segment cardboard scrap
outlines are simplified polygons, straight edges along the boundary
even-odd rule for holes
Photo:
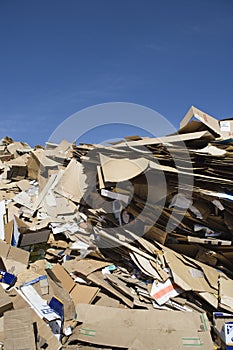
[[[70,294],[71,297],[74,303],[75,307],[79,304],[82,303],[87,304],[92,303],[92,302],[98,294],[98,293],[100,290],[99,288],[85,285],[77,284],[72,290]]]
[[[4,313],[4,349],[9,350],[20,350],[25,349],[32,350],[36,350],[36,346],[35,337],[33,326],[31,310],[29,307],[25,309],[8,311]]]
[[[187,346],[192,349],[195,349],[197,345],[201,346],[206,349],[211,349],[212,345],[212,341],[209,332],[209,326],[207,318],[205,314],[189,313],[182,313],[167,311],[131,310],[117,309],[97,306],[93,305],[79,304],[77,307],[77,320],[82,323],[75,331],[75,336],[82,341],[94,344],[116,347],[130,348],[134,343],[136,338],[143,344],[145,344],[145,348],[151,349],[155,346],[162,349],[179,349],[183,349]],[[179,322],[176,321],[179,316]]]
[[[5,268],[7,272],[11,273],[16,275],[27,267],[29,262],[29,252],[26,251],[16,247],[14,247],[10,245],[5,242],[0,240],[0,255]]]
[[[102,154],[100,154],[100,160],[105,182],[118,182],[125,181],[127,180],[135,177],[144,171],[148,167],[149,161],[143,158],[139,158],[135,160],[129,159],[112,159]]]
[[[60,264],[56,264],[52,269],[52,272],[55,276],[61,283],[63,288],[68,292],[71,292],[75,285],[75,283],[68,273],[66,271]]]
[[[84,195],[84,191],[86,187],[86,176],[82,165],[74,159],[73,158],[64,172],[60,180],[55,188],[55,192],[75,202],[79,203]]]
[[[1,285],[0,286],[0,316],[2,316],[5,312],[6,311],[12,308],[13,304],[11,299],[10,298],[5,292]]]

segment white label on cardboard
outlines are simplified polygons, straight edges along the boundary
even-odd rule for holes
[[[225,339],[224,340],[226,343],[226,345],[232,345],[233,343],[233,323],[231,322],[226,322],[224,326]]]
[[[35,289],[30,285],[26,286],[21,287],[21,291],[25,297],[28,302],[42,319],[46,319],[49,322],[60,319],[60,318],[56,312],[52,309],[51,309],[46,300],[42,299]]]
[[[127,204],[128,204],[129,200],[129,196],[128,195],[120,194],[122,193],[113,192],[103,189],[101,189],[101,195],[105,197],[111,198],[112,199],[121,200]]]
[[[202,271],[195,268],[190,267],[189,270],[190,275],[194,278],[204,278],[204,273]]]
[[[227,132],[231,131],[230,128],[230,122],[228,121],[220,121],[220,130],[224,132]]]
[[[161,305],[165,303],[171,298],[177,296],[182,291],[172,283],[170,279],[167,279],[166,282],[163,283],[154,281],[152,287],[150,295],[154,298],[159,305]]]

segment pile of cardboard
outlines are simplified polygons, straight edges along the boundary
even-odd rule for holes
[[[6,137],[0,141],[0,347],[5,350],[64,349],[180,349],[193,348],[213,349],[215,340],[223,349],[233,345],[233,269],[233,183],[232,179],[233,153],[233,120],[219,121],[192,106],[182,121],[180,130],[175,134],[157,138],[144,138],[133,136],[109,145],[95,144],[72,144],[64,140],[59,144],[47,143],[45,149],[39,146],[33,149],[27,144]]]

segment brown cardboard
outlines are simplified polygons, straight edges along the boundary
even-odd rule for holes
[[[231,180],[218,177],[214,176],[210,176],[199,173],[194,173],[191,168],[187,170],[189,170],[190,171],[185,171],[169,166],[158,164],[152,161],[150,161],[150,168],[156,170],[164,172],[174,173],[176,174],[180,174],[188,176],[193,176],[191,177],[197,178],[209,180],[213,180],[225,182],[230,183]]]
[[[4,316],[0,316],[0,343],[2,343],[3,345],[4,341]]]
[[[41,191],[33,204],[32,209],[33,213],[41,206],[43,201],[48,194],[52,187],[56,183],[58,176],[58,174],[52,174],[51,176],[46,182],[42,190]]]
[[[160,137],[156,138],[152,138],[135,141],[131,141],[123,143],[123,145],[132,147],[143,146],[153,145],[163,143],[182,143],[186,141],[189,141],[204,138],[210,140],[215,138],[207,131],[201,131],[199,132],[193,132],[181,135],[178,134],[174,135]],[[122,144],[113,146],[116,148],[122,147]]]
[[[29,246],[35,244],[46,242],[47,242],[48,239],[50,234],[50,230],[48,230],[44,229],[46,230],[41,230],[34,232],[28,232],[21,235],[19,246],[22,247]]]
[[[233,310],[233,292],[232,294],[233,288],[233,281],[225,276],[220,276],[219,283],[219,296],[220,298],[219,302],[221,307],[231,312],[232,314]]]
[[[7,146],[7,150],[16,157],[18,156],[17,150],[18,151],[26,149],[29,151],[31,150],[30,146],[26,143],[20,142],[14,142],[8,145]]]
[[[14,227],[14,221],[13,220],[9,221],[7,224],[6,223],[4,227],[5,233],[5,241],[9,244],[11,244],[12,240],[13,231]]]
[[[32,269],[31,268],[29,269],[26,268],[18,274],[16,283],[15,285],[17,288],[21,286],[27,282],[29,282],[36,279],[40,277],[41,275],[36,272]],[[45,275],[45,270],[44,273],[43,275]]]
[[[38,149],[32,152],[31,151],[30,157],[27,163],[28,173],[28,178],[37,180],[40,174],[41,173],[46,172],[46,175],[48,175],[47,171],[49,170],[47,169],[53,169],[57,168],[58,164],[58,163],[52,160],[47,157],[46,156],[43,149]]]
[[[24,250],[10,245],[5,242],[0,240],[0,255],[4,264],[6,271],[13,274],[17,275],[18,273],[22,271],[28,266],[29,258],[30,253]]]
[[[211,287],[217,290],[218,290],[218,281],[220,276],[220,272],[217,269],[207,265],[201,262],[195,260],[188,257],[185,257],[186,260],[191,262],[197,266],[197,267],[201,268],[204,274],[206,279]]]
[[[105,280],[115,289],[118,291],[120,291],[123,295],[127,296],[128,299],[134,301],[134,295],[132,292],[131,288],[123,281],[116,276],[118,275],[110,274],[106,274],[105,276]]]
[[[5,200],[1,200],[3,201],[0,201],[0,239],[4,240],[5,239],[4,224],[4,219],[6,212]]]
[[[145,232],[144,237],[157,241],[163,245],[164,245],[167,237],[167,233],[157,227],[152,226],[145,226]]]
[[[74,303],[75,307],[80,303],[87,304],[92,303],[92,302],[98,294],[98,293],[100,290],[99,288],[85,285],[77,284],[76,285],[72,290],[70,293],[70,295]]]
[[[193,106],[191,106],[191,107],[185,116],[180,123],[180,127],[182,128],[185,126],[186,126],[193,116],[204,124],[209,128],[216,134],[219,136],[221,135],[220,130],[218,120],[206,113],[200,110]]]
[[[31,210],[32,206],[32,199],[26,192],[22,191],[21,192],[14,196],[13,199],[15,203],[16,201],[17,205],[19,205],[23,206],[30,210]]]
[[[10,259],[22,263],[22,264],[27,266],[28,265],[29,257],[30,253],[27,251],[16,247],[10,246],[10,248],[7,257],[8,261]]]
[[[23,350],[25,349],[30,350],[36,350],[35,337],[33,326],[32,317],[32,312],[30,308],[24,308],[26,309],[7,311],[4,315],[4,350]]]
[[[134,343],[136,339],[146,346],[144,347],[152,350],[155,346],[158,349],[175,350],[184,349],[188,346],[191,349],[196,349],[197,345],[201,346],[205,349],[212,349],[212,342],[209,331],[208,321],[206,315],[193,312],[189,313],[157,310],[136,310],[118,309],[103,307],[92,305],[79,304],[77,307],[77,317],[78,321],[83,323],[75,331],[78,340],[93,344],[117,347],[130,348]]]
[[[120,303],[119,300],[116,299],[111,297],[105,293],[101,292],[99,292],[97,297],[95,298],[94,303],[95,305],[107,307],[111,307],[118,308]]]
[[[29,227],[27,223],[19,218],[19,217],[15,215],[14,217],[19,230],[22,233],[27,232],[29,229]]]
[[[9,169],[7,173],[7,178],[10,179],[24,179],[27,173],[27,163],[29,156],[30,155],[25,154],[24,155],[11,160],[8,163]]]
[[[63,196],[75,202],[79,203],[81,200],[85,192],[86,184],[86,176],[83,169],[83,165],[78,162],[74,159],[72,159],[67,167],[64,172],[61,178],[55,188],[54,191]]]
[[[43,343],[45,348],[49,350],[58,350],[62,347],[59,341],[55,335],[53,334],[51,329],[47,323],[38,316],[36,312],[32,311],[32,322],[34,323],[36,330],[38,333],[37,341],[39,350],[42,342]],[[28,309],[28,304],[19,294],[14,291],[12,291],[14,295],[15,296],[11,296],[15,310],[22,310]]]
[[[131,308],[133,308],[133,302],[132,298],[129,298],[124,294],[115,288],[111,285],[105,280],[103,275],[101,271],[96,271],[88,275],[87,279],[91,282],[107,291],[113,296],[114,296],[120,300],[126,305]]]
[[[2,287],[0,284],[0,315],[1,317],[3,313],[8,310],[12,308],[13,304],[11,298],[9,296]]]
[[[56,264],[52,269],[53,274],[55,275],[57,279],[61,282],[62,286],[67,292],[72,292],[70,291],[74,288],[75,284],[74,280],[71,277],[66,271],[60,264]]]
[[[149,162],[147,159],[143,158],[132,159],[124,158],[117,159],[108,157],[104,155],[100,154],[100,160],[103,173],[105,182],[116,182],[125,181],[135,177],[145,171],[149,164]]]
[[[129,254],[132,260],[135,264],[142,272],[151,277],[152,277],[157,280],[162,280],[161,277],[158,272],[151,264],[149,260],[134,252]],[[168,276],[167,277],[168,279]]]
[[[68,272],[76,272],[80,273],[85,276],[87,276],[93,272],[101,269],[107,266],[111,265],[111,262],[102,261],[88,258],[84,259],[82,259],[76,260],[76,259],[65,262],[63,265]]]
[[[56,195],[56,211],[57,215],[66,215],[70,214],[70,215],[75,213],[77,209],[77,206],[70,200],[66,198],[62,197],[58,197],[58,195]]]
[[[9,251],[10,245],[8,244],[4,241],[0,239],[0,257],[5,258],[7,257]]]
[[[182,257],[177,254],[179,253],[174,253],[166,249],[165,254],[165,258],[171,270],[172,275],[175,283],[180,287],[185,290],[193,290],[195,291],[215,293],[215,289],[210,286],[206,280],[204,275],[201,271],[196,268],[189,266],[182,261]]]
[[[24,179],[17,182],[17,188],[18,186],[20,190],[23,191],[27,191],[30,187],[30,181],[26,179]]]
[[[72,299],[69,293],[64,289],[60,283],[58,283],[52,279],[50,277],[50,273],[49,276],[48,280],[49,284],[49,289],[51,297],[54,296],[55,296],[60,300],[61,300],[64,306],[64,320],[70,320],[74,319],[75,311],[75,307]]]

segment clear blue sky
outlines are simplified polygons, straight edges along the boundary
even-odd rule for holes
[[[177,127],[181,118],[192,104],[219,118],[227,118],[233,116],[233,0],[114,0],[40,0],[0,0],[0,137],[7,135],[19,140],[26,141],[32,145],[45,142],[56,127],[66,118],[80,109],[104,102],[121,101],[137,103],[157,110]]]

